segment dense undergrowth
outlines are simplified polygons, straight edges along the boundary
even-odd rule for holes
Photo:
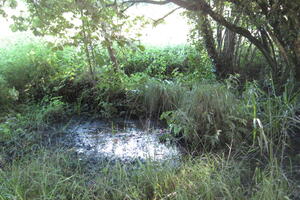
[[[288,199],[293,190],[283,173],[276,163],[270,163],[263,169],[256,168],[250,175],[251,170],[245,161],[235,161],[226,157],[218,157],[206,154],[205,158],[193,160],[187,160],[178,170],[168,165],[162,165],[150,163],[142,164],[132,170],[130,167],[119,164],[114,166],[108,165],[97,168],[93,171],[86,175],[85,164],[73,158],[70,154],[62,153],[64,150],[58,150],[54,153],[48,151],[42,150],[12,163],[9,167],[0,172],[0,198],[5,199],[104,199],[212,199]]]
[[[212,67],[206,55],[200,55],[191,47],[149,48],[142,52],[131,51],[126,54],[119,51],[120,69],[116,72],[109,62],[97,68],[95,79],[91,80],[87,70],[87,64],[83,53],[72,47],[67,47],[62,50],[54,50],[45,43],[33,40],[18,43],[0,50],[0,104],[1,108],[0,129],[0,199],[223,199],[296,199],[297,191],[294,180],[290,178],[286,150],[289,146],[291,137],[299,132],[299,94],[293,86],[287,84],[283,93],[278,94],[271,81],[267,81],[263,86],[254,81],[240,85],[237,76],[233,76],[221,83],[215,80]],[[124,165],[118,164],[113,166],[109,165],[93,171],[88,170],[86,164],[78,160],[72,152],[66,152],[60,147],[51,147],[52,139],[64,133],[62,129],[55,128],[54,124],[67,122],[71,115],[90,115],[110,119],[116,117],[147,118],[149,117],[164,120],[172,132],[171,137],[183,145],[191,153],[179,168],[150,163],[141,164],[137,169],[128,171]],[[107,60],[107,55],[103,54],[103,60]]]

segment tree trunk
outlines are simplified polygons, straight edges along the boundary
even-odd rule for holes
[[[92,62],[92,58],[90,54],[89,48],[90,40],[89,40],[86,28],[85,22],[86,21],[82,20],[82,33],[84,45],[85,53],[86,55],[89,68],[89,72],[91,77],[92,82],[95,82],[95,80],[94,67]],[[83,12],[81,9],[81,17],[83,17]]]
[[[111,40],[105,24],[106,23],[101,23],[101,27],[104,39],[105,39],[105,45],[108,51],[110,59],[113,65],[114,69],[114,71],[118,71],[118,62],[116,56],[116,54],[113,48],[113,42]]]
[[[272,57],[261,41],[253,36],[250,31],[242,27],[235,25],[235,24],[228,21],[221,15],[217,13],[211,8],[209,4],[208,4],[203,0],[198,0],[190,2],[179,0],[168,0],[171,2],[178,5],[191,11],[200,11],[208,15],[218,23],[224,26],[230,30],[231,31],[241,35],[245,37],[246,38],[258,48],[262,53],[271,67],[275,69],[277,65],[276,61]]]
[[[225,68],[222,64],[220,59],[215,45],[215,41],[213,36],[213,32],[212,30],[206,14],[199,12],[198,15],[199,19],[200,33],[199,33],[203,38],[207,52],[212,62],[215,67],[215,73],[218,79],[223,79],[226,73],[224,69]]]
[[[116,56],[115,56],[116,54],[111,44],[110,43],[107,47],[107,48],[109,55],[111,61],[112,61],[115,72],[116,71],[118,70],[118,62]]]

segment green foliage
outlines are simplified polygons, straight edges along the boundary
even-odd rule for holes
[[[2,17],[6,17],[7,15],[5,8],[9,7],[14,9],[14,8],[18,7],[16,6],[18,5],[16,0],[0,0],[0,16]]]
[[[166,120],[170,128],[175,135],[176,136],[183,136],[183,138],[190,147],[198,149],[204,147],[218,147],[219,145],[232,144],[240,144],[241,141],[247,141],[247,122],[249,119],[243,112],[243,102],[237,99],[235,95],[231,93],[229,89],[224,85],[216,83],[210,84],[204,83],[195,85],[191,88],[184,86],[180,84],[168,81],[160,81],[153,79],[147,82],[139,89],[140,101],[144,106],[150,116],[155,117],[162,116],[159,118]]]
[[[135,39],[127,37],[124,31],[128,30],[142,19],[142,17],[130,18],[121,10],[126,9],[126,5],[121,4],[119,5],[115,2],[110,0],[96,1],[92,0],[81,2],[65,0],[42,0],[37,2],[28,1],[24,2],[27,9],[27,14],[25,15],[21,14],[12,16],[14,23],[11,27],[15,31],[31,30],[34,35],[39,36],[44,36],[48,35],[58,37],[63,45],[71,45],[81,50],[84,55],[84,59],[87,63],[86,68],[89,72],[90,79],[94,79],[94,73],[97,67],[101,66],[103,59],[97,55],[97,48],[107,49],[110,61],[116,70],[118,67],[118,62],[115,58],[115,47],[124,47],[128,45],[133,41],[137,41]]]
[[[163,78],[172,79],[177,78],[178,82],[191,83],[195,80],[207,79],[211,79],[209,69],[205,69],[201,65],[207,61],[197,60],[197,55],[193,49],[186,47],[178,47],[162,49],[146,49],[145,52],[150,51],[147,61],[136,62],[144,69],[140,72],[134,71],[129,75],[124,74],[121,70],[116,71],[112,65],[105,63],[94,71],[95,75],[92,81],[86,69],[87,64],[84,54],[72,47],[65,47],[61,50],[32,38],[31,41],[21,39],[10,46],[0,50],[0,54],[4,58],[0,63],[0,73],[3,78],[1,86],[4,88],[0,96],[3,97],[1,101],[3,105],[7,102],[12,102],[18,98],[22,103],[34,99],[40,101],[46,96],[61,96],[63,101],[74,103],[78,114],[82,110],[93,110],[102,113],[107,119],[120,113],[118,110],[137,96],[131,91],[140,90],[140,86],[146,83],[149,78],[149,74],[155,76]],[[137,60],[144,58],[141,54],[132,52],[120,60],[125,72],[132,62],[127,63],[126,58]],[[173,66],[174,70],[165,71],[168,66]],[[207,71],[210,75],[201,72],[202,68]],[[102,52],[104,60],[109,56]],[[188,73],[195,68],[200,68],[192,73]],[[147,62],[153,59],[156,61],[152,64]],[[157,75],[149,72],[155,69]],[[156,70],[154,66],[160,66]],[[181,72],[182,67],[186,68]],[[187,62],[187,66],[183,65]]]
[[[264,171],[256,167],[253,178],[254,183],[257,187],[254,190],[252,199],[290,199],[288,194],[283,191],[282,188],[289,190],[290,185],[286,180],[284,173],[278,166],[278,161],[274,160],[273,160],[267,167]]]
[[[7,105],[12,105],[10,104],[14,103],[17,99],[18,101],[19,93],[14,87],[12,88],[10,88],[6,81],[0,74],[0,105],[4,106]]]
[[[204,79],[213,79],[212,67],[207,57],[203,54],[198,53],[193,47],[183,46],[173,46],[161,48],[157,47],[148,47],[143,51],[134,51],[126,52],[126,54],[120,54],[119,59],[121,62],[124,70],[126,74],[132,74],[137,72],[141,72],[145,73],[150,76],[163,79],[167,79],[171,78],[178,77],[192,73],[197,73],[198,76],[193,78]]]
[[[156,49],[158,56],[154,52],[149,58],[145,52],[146,61],[140,59],[144,58],[137,52],[123,58],[132,58],[144,68],[141,72],[133,71],[128,75],[120,70],[116,71],[112,65],[104,65],[95,71],[95,80],[91,80],[85,69],[86,63],[82,54],[72,47],[66,47],[62,50],[52,51],[51,47],[37,41],[25,42],[16,43],[6,49],[1,49],[0,53],[4,59],[0,63],[1,86],[0,95],[1,105],[11,104],[18,100],[24,102],[33,98],[43,102],[39,104],[40,113],[35,113],[37,117],[32,126],[37,127],[45,122],[49,123],[56,119],[60,120],[65,116],[59,117],[59,113],[64,107],[64,101],[74,103],[74,107],[79,115],[83,111],[92,111],[103,118],[110,118],[130,113],[134,116],[142,116],[146,114],[157,118],[163,113],[162,118],[167,120],[170,127],[176,135],[183,135],[187,143],[194,143],[195,148],[205,144],[216,147],[220,144],[245,142],[252,137],[260,146],[266,148],[268,137],[278,140],[299,125],[292,124],[289,119],[294,117],[297,107],[297,97],[291,92],[286,92],[278,96],[274,91],[265,92],[254,84],[248,84],[243,95],[244,101],[238,100],[238,92],[234,96],[231,91],[236,90],[239,84],[236,79],[229,79],[226,86],[219,84],[199,84],[200,76],[196,74],[201,73],[197,70],[192,73],[188,71],[202,61],[196,61],[189,66],[186,72],[179,72],[180,67],[175,68],[171,74],[165,74],[167,67],[173,63],[183,66],[184,60],[189,58],[189,54],[184,54],[192,49],[181,47],[162,49]],[[161,81],[156,78],[150,78],[149,69],[154,69],[149,65],[152,56],[158,66],[156,74],[151,75],[165,79],[174,79],[174,81]],[[123,61],[124,71],[132,64]],[[202,79],[212,79],[206,73]],[[60,96],[61,98],[55,100],[50,97]],[[155,50],[146,50],[150,52]]]
[[[11,112],[11,114],[2,119],[1,118],[0,127],[0,151],[1,157],[4,161],[9,160],[16,159],[31,151],[32,148],[34,148],[36,143],[37,143],[37,139],[41,139],[35,135],[31,134],[29,133],[31,132],[26,130],[25,123],[27,126],[30,122],[29,119],[25,119],[23,115],[19,114],[12,114]]]
[[[2,58],[0,64],[0,74],[6,82],[8,87],[16,89],[20,94],[20,98],[28,97],[28,95],[35,97],[45,94],[51,77],[58,71],[57,66],[53,62],[54,57],[51,49],[47,48],[45,44],[36,41],[27,43],[19,41],[18,43],[13,44],[5,49],[1,49],[0,53]]]
[[[179,102],[184,94],[184,88],[179,84],[174,83],[169,81],[160,81],[156,79],[150,79],[138,89],[140,98],[140,103],[143,105],[150,116],[157,117],[163,112],[171,110],[176,109],[179,103]]]
[[[126,106],[124,100],[126,99],[126,95],[125,84],[124,84],[126,77],[126,75],[122,72],[121,71],[115,72],[112,66],[106,66],[102,67],[98,77],[100,81],[96,84],[95,89],[95,100],[97,103],[97,110],[100,110],[102,116],[106,118],[110,118],[114,117],[118,115],[118,107]]]
[[[33,99],[38,100],[42,100],[44,96],[54,96],[58,95],[59,91],[72,81],[80,74],[82,74],[87,63],[82,59],[83,55],[74,48],[70,47],[66,47],[61,50],[56,50],[45,42],[36,39],[38,38],[30,38],[30,41],[20,37],[19,39],[7,47],[0,49],[0,56],[3,58],[0,62],[0,80],[1,82],[0,87],[4,89],[0,93],[0,104],[4,104],[6,102],[19,99],[20,102],[25,102]]]
[[[19,161],[14,162],[3,170],[0,170],[0,198],[5,199],[78,199],[82,200],[91,199],[109,199],[113,200],[128,199],[182,199],[180,200],[207,199],[211,200],[220,198],[225,199],[289,199],[294,189],[285,178],[283,172],[278,169],[276,163],[263,169],[256,168],[255,173],[252,173],[245,163],[240,161],[226,160],[227,158],[210,155],[203,156],[203,159],[189,159],[178,168],[174,168],[169,165],[149,163],[141,164],[137,167],[133,169],[128,166],[119,164],[111,165],[100,164],[94,171],[86,171],[89,166],[86,166],[71,154],[62,149],[55,152],[55,153],[44,150],[34,154],[30,157],[24,157]]]
[[[236,89],[240,88],[238,78],[232,77],[223,83],[199,83],[199,75],[188,72],[180,72],[176,70],[168,76],[163,69],[160,76],[151,77],[147,70],[127,74],[120,70],[116,71],[112,65],[108,64],[98,68],[95,72],[95,79],[91,80],[85,69],[86,63],[82,58],[82,54],[73,48],[66,48],[59,51],[45,51],[50,54],[41,54],[28,62],[25,58],[26,53],[19,52],[15,54],[16,60],[11,59],[11,68],[1,65],[1,83],[0,98],[3,105],[7,102],[13,103],[17,99],[19,90],[22,96],[30,97],[39,92],[35,87],[23,87],[21,82],[30,85],[39,83],[44,89],[37,102],[24,105],[19,114],[12,112],[0,120],[0,199],[71,199],[189,199],[289,199],[293,188],[271,153],[275,154],[274,145],[281,144],[285,145],[287,135],[300,127],[296,112],[299,108],[299,96],[289,84],[281,96],[277,94],[271,83],[267,89],[263,89],[255,83],[247,83],[242,94]],[[232,160],[230,154],[228,157],[205,155],[200,159],[185,160],[178,168],[152,163],[143,164],[129,172],[127,167],[120,164],[103,166],[93,172],[84,170],[90,167],[84,164],[75,155],[60,151],[38,151],[47,141],[51,141],[61,133],[53,128],[53,124],[63,122],[68,118],[68,114],[74,112],[65,101],[73,103],[78,115],[84,110],[105,118],[112,118],[130,112],[139,117],[146,115],[155,118],[160,117],[166,120],[173,134],[159,138],[163,141],[179,138],[192,150],[199,152],[204,149],[227,149],[227,145],[241,154],[238,147],[243,147],[248,152],[268,152],[273,160],[262,169],[246,162]],[[32,80],[26,78],[18,80],[12,76],[8,72],[20,77],[28,71]],[[43,73],[46,69],[42,67],[45,63],[50,73]],[[209,75],[202,78],[211,80]],[[37,52],[44,51],[39,47]],[[164,61],[159,60],[163,66]]]
[[[9,132],[14,133],[18,128],[26,130],[30,132],[38,130],[44,130],[50,127],[50,125],[57,122],[64,121],[64,120],[68,114],[68,108],[66,104],[60,100],[60,97],[55,97],[53,98],[44,98],[42,102],[38,104],[19,106],[19,113],[15,113],[13,112],[9,115],[3,118],[3,122],[1,122],[1,126],[6,127],[6,129],[9,129]]]
[[[177,136],[182,134],[184,139],[190,147],[198,149],[204,147],[210,147],[214,148],[228,144],[239,144],[243,141],[247,141],[247,127],[246,129],[247,119],[244,115],[241,108],[243,105],[226,87],[218,84],[204,84],[195,86],[190,90],[184,92],[183,97],[175,110],[165,112],[161,117],[162,119],[166,119],[171,129]]]
[[[59,134],[59,130],[55,130],[53,127],[55,123],[59,123],[66,122],[69,113],[68,106],[60,100],[57,96],[56,98],[44,98],[42,103],[24,106],[23,108],[19,108],[20,113],[12,113],[0,119],[0,154],[4,160],[12,161],[18,159],[25,155],[29,154],[33,152],[41,146],[46,144],[58,134]]]
[[[187,145],[193,149],[210,148],[215,148],[222,147],[226,144],[232,146],[246,146],[251,144],[258,148],[263,152],[275,153],[270,151],[274,144],[281,144],[283,148],[292,132],[299,129],[296,118],[296,113],[299,108],[299,94],[295,93],[295,89],[287,84],[285,92],[281,95],[277,95],[273,86],[267,93],[255,83],[247,83],[241,98],[237,97],[241,94],[236,90],[239,86],[238,79],[232,77],[226,81],[226,85],[215,83],[202,83],[193,85],[192,88],[174,82],[151,79],[147,81],[139,88],[138,93],[140,97],[138,102],[143,105],[144,109],[152,117],[159,117],[167,121],[170,128],[175,136],[183,138]],[[282,148],[276,148],[276,152],[280,152]]]
[[[297,118],[297,114],[296,114],[299,110],[299,93],[298,89],[289,84],[285,85],[285,90],[281,95],[277,95],[272,81],[268,81],[269,87],[268,91],[261,89],[256,82],[248,83],[246,84],[245,89],[243,93],[243,97],[245,104],[245,112],[249,117],[253,119],[253,124],[254,128],[252,133],[253,135],[253,141],[255,144],[259,144],[260,148],[264,150],[280,151],[280,148],[272,149],[275,144],[284,146],[289,138],[300,126],[295,119]]]
[[[211,24],[219,40],[218,52],[223,45],[223,62],[233,53],[240,57],[230,57],[231,61],[240,64],[226,66],[229,73],[241,70],[245,88],[241,85],[237,77],[231,76],[222,83],[215,82],[214,71],[210,60],[202,44],[198,43],[193,46],[181,46],[161,48],[136,45],[139,50],[125,49],[130,43],[121,33],[125,25],[129,27],[136,22],[127,22],[127,16],[109,1],[72,1],[43,0],[39,1],[26,1],[29,11],[29,16],[14,16],[15,23],[13,27],[20,30],[29,28],[37,35],[52,35],[60,37],[64,43],[72,46],[45,43],[39,39],[20,40],[0,50],[0,101],[1,111],[11,109],[9,114],[1,114],[0,123],[0,199],[151,199],[290,199],[292,186],[277,162],[276,155],[282,153],[291,134],[297,134],[299,129],[299,90],[293,83],[285,85],[284,90],[278,91],[276,84],[265,79],[263,86],[248,81],[256,78],[258,71],[247,68],[254,66],[258,69],[265,64],[261,56],[269,53],[276,62],[291,64],[286,68],[296,69],[292,62],[295,51],[290,49],[297,42],[287,40],[285,33],[281,49],[272,44],[276,35],[266,34],[260,31],[273,31],[260,29],[255,37],[266,43],[266,53],[256,53],[248,41],[238,37],[231,41],[240,48],[225,49],[230,33]],[[139,164],[134,170],[118,163],[112,166],[101,163],[95,171],[86,171],[91,167],[72,153],[72,149],[42,150],[62,133],[54,128],[58,123],[64,123],[69,116],[74,111],[78,114],[86,113],[108,119],[122,116],[147,117],[164,119],[173,133],[161,136],[160,141],[178,140],[197,154],[204,152],[201,158],[187,156],[185,160],[177,167],[166,164],[152,163]],[[259,154],[268,156],[268,162],[263,163],[262,167],[247,161],[251,153]],[[216,150],[229,151],[227,156],[207,155],[204,150]],[[241,27],[248,26],[242,13]],[[10,0],[2,3],[11,3],[10,7],[15,7],[16,1]],[[225,4],[220,10],[230,7],[234,8],[233,4]],[[276,57],[280,51],[286,61]],[[275,72],[280,72],[280,65],[275,64]],[[236,160],[231,154],[233,149],[238,156]],[[252,12],[264,16],[250,6]],[[0,16],[5,14],[0,4]],[[285,18],[275,15],[282,22]],[[222,39],[222,33],[229,34]],[[244,4],[235,6],[243,8]],[[81,23],[73,23],[74,19]]]
[[[0,142],[8,141],[9,140],[14,136],[15,132],[18,132],[20,129],[17,131],[15,131],[19,128],[14,128],[14,127],[16,123],[16,122],[15,118],[7,118],[5,121],[0,123],[0,134],[1,138]]]

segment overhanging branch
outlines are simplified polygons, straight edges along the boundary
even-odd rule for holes
[[[163,20],[173,13],[177,10],[181,8],[182,7],[178,7],[174,9],[169,12],[162,17],[158,19],[154,20],[153,19],[154,22],[153,23],[154,27],[156,25]]]
[[[192,5],[189,3],[185,1],[179,0],[168,0],[189,10],[194,11],[200,11],[204,13],[205,14],[207,14],[218,23],[229,29],[231,31],[241,35],[245,37],[259,49],[265,57],[271,66],[275,66],[275,62],[274,60],[261,42],[261,41],[256,38],[252,35],[250,31],[244,28],[227,21],[223,16],[217,13],[203,0],[194,0]]]
[[[205,13],[203,14],[207,14],[218,23],[229,29],[231,31],[241,35],[245,37],[259,49],[265,57],[271,66],[275,66],[275,62],[274,60],[261,42],[261,41],[256,38],[252,35],[250,31],[242,27],[236,25],[228,21],[221,15],[215,12],[210,6],[210,5],[205,2],[205,0],[195,0],[191,1],[179,0],[166,0],[162,1],[148,0],[129,0],[131,1],[126,1],[124,2],[139,3],[148,3],[153,4],[162,5],[170,3],[173,3],[181,7],[191,11],[199,11]]]
[[[163,1],[147,0],[131,0],[127,1],[123,1],[122,4],[129,3],[146,3],[150,4],[163,5],[170,3],[171,3],[170,1],[166,0],[167,1]]]

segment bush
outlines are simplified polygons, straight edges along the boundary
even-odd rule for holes
[[[0,154],[2,158],[9,161],[16,160],[27,154],[31,153],[38,149],[42,146],[51,142],[53,138],[54,140],[56,135],[60,133],[56,128],[57,127],[55,123],[59,123],[66,122],[68,115],[68,106],[64,103],[59,100],[61,99],[57,97],[55,98],[45,98],[40,104],[27,105],[22,108],[18,109],[22,111],[19,113],[14,113],[12,112],[8,115],[0,120]],[[1,166],[0,169],[1,172]]]
[[[56,50],[45,42],[32,37],[30,41],[26,40],[23,41],[19,40],[7,47],[0,49],[0,54],[1,58],[0,65],[0,75],[9,88],[14,88],[19,92],[20,98],[24,103],[25,100],[32,99],[40,100],[47,95],[52,95],[59,90],[63,86],[67,79],[71,80],[80,73],[85,66],[85,62],[81,55],[75,48],[67,47],[61,50]]]
[[[68,105],[61,101],[59,97],[55,97],[53,98],[45,98],[42,102],[38,104],[26,105],[22,108],[18,109],[22,111],[18,113],[16,112],[12,112],[8,115],[2,118],[0,122],[0,139],[4,139],[6,138],[1,136],[7,136],[11,137],[17,136],[19,132],[24,133],[28,132],[28,136],[32,132],[39,131],[43,131],[50,128],[55,123],[62,122],[66,121],[68,114]],[[4,140],[0,140],[0,142]]]
[[[153,79],[145,83],[139,90],[140,98],[140,102],[152,117],[156,117],[161,115],[161,119],[165,119],[175,136],[181,136],[189,147],[197,148],[210,147],[217,147],[229,144],[240,144],[241,141],[248,140],[244,137],[247,131],[252,131],[247,128],[249,120],[244,112],[244,106],[243,101],[238,100],[234,94],[224,85],[216,83],[206,84],[205,83],[194,85],[191,89],[181,84],[168,81],[160,81]]]
[[[143,51],[132,51],[128,52],[124,55],[120,54],[119,55],[120,62],[126,74],[131,74],[141,72],[143,72],[152,77],[164,79],[169,79],[173,77],[178,74],[182,73],[187,74],[193,72],[199,72],[198,77],[200,79],[212,79],[214,76],[212,72],[212,66],[209,61],[209,59],[197,52],[193,47],[181,46],[176,46],[172,47],[166,47],[162,48],[154,47],[148,47]]]
[[[218,84],[203,84],[196,86],[189,91],[185,91],[182,99],[178,105],[177,109],[163,113],[162,118],[167,120],[168,123],[175,135],[182,135],[184,140],[190,147],[198,149],[207,147],[214,148],[232,144],[234,145],[247,140],[247,138],[244,138],[247,131],[246,127],[247,121],[241,109],[243,105],[225,86]]]
[[[55,70],[51,64],[50,55],[52,54],[50,49],[46,48],[45,44],[39,42],[35,42],[27,43],[20,42],[13,45],[2,50],[1,55],[2,58],[0,64],[0,73],[5,79],[7,83],[10,87],[15,87],[20,93],[21,98],[26,96],[25,92],[29,90],[31,94],[36,95],[44,92],[45,82],[48,82],[49,76],[55,72]]]
[[[18,101],[19,95],[18,91],[14,88],[10,88],[9,86],[2,76],[0,74],[0,105],[2,109],[5,106],[12,105],[10,104],[14,103],[17,99]]]
[[[175,136],[181,137],[187,146],[195,150],[206,148],[216,148],[228,145],[239,147],[253,145],[263,152],[270,152],[274,145],[280,144],[282,148],[276,148],[276,152],[280,152],[285,145],[290,136],[295,135],[300,126],[297,119],[297,112],[299,112],[299,95],[292,86],[287,85],[285,91],[280,95],[276,95],[276,91],[271,86],[267,92],[261,89],[255,82],[247,83],[242,95],[237,90],[237,83],[235,79],[231,78],[226,81],[228,85],[216,83],[208,83],[196,84],[191,88],[178,83],[167,81],[161,81],[153,79],[148,81],[138,90],[140,95],[139,104],[143,106],[145,111],[152,117],[156,117],[161,115],[161,119],[166,120],[170,128]]]

